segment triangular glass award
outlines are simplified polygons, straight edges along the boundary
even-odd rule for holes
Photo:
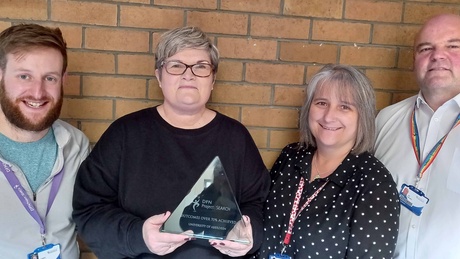
[[[250,242],[244,233],[239,233],[242,227],[235,227],[236,224],[245,224],[242,219],[242,215],[233,193],[223,166],[218,156],[216,156],[206,169],[187,195],[181,202],[161,228],[161,231],[171,233],[182,233],[188,230],[193,230],[193,238],[206,239],[229,239],[237,242],[246,243]]]

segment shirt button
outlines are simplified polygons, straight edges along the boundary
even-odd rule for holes
[[[415,228],[416,228],[416,225],[415,224],[410,227]]]
[[[435,117],[437,118],[434,118],[434,121],[437,122],[439,121],[439,118]]]

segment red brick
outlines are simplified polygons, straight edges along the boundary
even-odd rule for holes
[[[413,92],[401,93],[394,93],[392,99],[392,104],[396,103],[412,96],[416,95],[418,91],[411,91]]]
[[[253,0],[249,1],[245,0],[221,0],[221,5],[220,9],[224,10],[228,10],[248,12],[273,13],[280,13],[280,0]]]
[[[121,100],[116,100],[115,108],[115,119],[123,116],[130,113],[146,108],[155,106],[161,103],[154,101],[134,100],[129,100],[119,99]]]
[[[302,84],[304,75],[304,66],[299,65],[285,64],[261,63],[247,63],[246,66],[246,81],[250,82],[259,83],[265,83],[288,84]]]
[[[418,88],[415,78],[412,71],[404,71],[392,69],[368,69],[365,74],[369,77],[373,84],[373,88],[381,90],[383,89],[396,90],[417,90]]]
[[[314,65],[312,66],[308,66],[307,69],[307,78],[306,82],[308,85],[308,83],[315,74],[319,72],[318,71],[325,65]]]
[[[406,69],[411,70],[413,69],[413,48],[401,48],[399,49],[398,62],[398,68]]]
[[[324,21],[314,21],[313,25],[312,40],[317,40],[350,42],[365,43],[369,43],[370,39],[370,33],[371,27],[369,24],[365,24],[353,22]]]
[[[162,101],[164,98],[161,88],[159,86],[158,82],[155,77],[154,79],[149,79],[148,90],[148,99],[156,100],[158,101]]]
[[[103,25],[110,25],[115,26],[117,23],[117,6],[113,4],[97,3],[78,1],[58,0],[60,1],[51,1],[51,19],[56,21],[71,22],[88,24]]]
[[[266,129],[252,128],[248,128],[249,131],[255,143],[258,148],[267,148],[268,146],[267,142],[268,140],[268,130]]]
[[[276,150],[261,150],[260,152],[265,165],[269,170],[273,165],[278,157],[280,153],[280,151]]]
[[[403,3],[401,2],[380,1],[370,0],[347,0],[345,8],[345,18],[355,20],[377,21],[397,23],[397,22],[401,22],[401,18],[403,10]]]
[[[459,4],[459,1],[457,0],[433,0],[433,2],[438,3],[446,3]]]
[[[85,76],[83,79],[83,95],[86,96],[116,97],[135,98],[145,98],[146,96],[147,83],[145,79],[125,78],[121,78],[89,76]]]
[[[450,5],[436,4],[438,5],[433,4],[427,5],[429,4],[410,3],[406,3],[404,11],[404,17],[403,19],[404,23],[415,23],[422,24],[432,16],[443,13],[449,13],[458,14],[460,11],[460,5]]]
[[[85,31],[85,47],[89,49],[110,50],[120,51],[141,52],[149,52],[149,32],[136,31],[128,30],[112,29],[102,28],[87,28]]]
[[[98,141],[100,137],[106,130],[109,127],[110,123],[104,122],[87,122],[85,121],[81,123],[81,129],[86,136],[87,136],[91,143],[94,143]],[[89,257],[90,255],[91,254],[87,253],[88,258],[97,258],[95,257]],[[84,251],[90,251],[88,247],[86,250],[81,250]],[[81,246],[80,249],[82,249]]]
[[[280,42],[280,59],[284,61],[314,62],[319,63],[335,63],[337,60],[337,46],[335,45],[319,43],[314,43],[288,42]]]
[[[298,128],[298,118],[299,114],[297,109],[287,108],[271,108],[249,107],[242,107],[242,123],[248,126],[269,127],[294,128]]]
[[[6,22],[0,21],[0,32],[8,28],[12,25],[10,22]]]
[[[120,74],[141,75],[154,76],[154,57],[151,55],[128,55],[130,54],[123,55],[119,54],[118,57],[118,73]]]
[[[110,0],[113,1],[123,2],[132,3],[139,3],[148,4],[152,1],[150,0]]]
[[[376,91],[375,93],[376,97],[376,108],[378,111],[386,107],[387,106],[391,105],[391,94],[387,92]]]
[[[370,47],[362,47],[357,45],[355,46],[345,46],[341,47],[340,63],[352,65],[357,66],[382,67],[394,67],[396,64],[396,50],[392,48]]]
[[[277,38],[304,39],[309,39],[310,19],[295,17],[297,18],[265,16],[251,15],[251,30],[250,32],[251,36],[273,37]]]
[[[271,91],[271,87],[267,86],[247,85],[224,84],[219,82],[214,86],[214,90],[212,92],[212,102],[224,103],[243,104],[252,104],[267,105],[270,103]]]
[[[68,72],[85,72],[108,73],[113,74],[115,71],[115,62],[113,54],[98,53],[90,52],[68,51]]]
[[[74,75],[67,75],[65,78],[64,82],[64,86],[63,90],[65,95],[68,96],[72,96],[70,95],[77,96],[81,94],[81,83],[80,76]]]
[[[61,117],[65,118],[76,119],[91,119],[110,120],[114,119],[112,115],[113,105],[112,100],[104,100],[84,99],[64,98],[64,100],[61,112]]]
[[[81,48],[82,44],[82,28],[79,26],[75,26],[59,24],[57,24],[53,27],[59,27],[63,34],[63,36],[67,44],[67,48]]]
[[[317,17],[334,18],[338,19],[342,17],[342,12],[343,0],[307,0],[309,1],[301,0],[285,0],[284,5],[284,9],[283,13],[286,15],[291,15],[304,16],[311,17],[309,16]]]
[[[281,149],[285,147],[288,144],[296,142],[299,142],[300,137],[299,136],[299,130],[297,129],[290,129],[286,130],[271,130],[270,133],[270,148],[274,148]]]
[[[277,41],[265,40],[261,40],[249,38],[230,38],[218,37],[217,44],[221,57],[226,58],[250,59],[269,60],[274,60],[276,57],[277,45]]]
[[[403,25],[380,25],[376,24],[374,27],[373,37],[372,43],[379,44],[393,45],[402,46],[400,45],[407,46],[412,46],[414,38],[416,34],[419,29],[419,26]]]
[[[187,7],[188,8],[210,9],[217,9],[217,0],[156,0],[154,1],[155,5],[172,6],[183,8]]]
[[[293,106],[298,107],[302,106],[302,104],[304,100],[305,94],[304,90],[304,86],[276,86],[275,88],[274,99],[274,103],[272,104],[279,106]]]
[[[184,14],[184,11],[176,9],[162,9],[144,6],[120,6],[120,25],[123,26],[143,28],[170,29],[183,26],[184,24],[183,18]]]
[[[0,7],[0,17],[5,18],[15,19],[36,20],[47,20],[47,0],[1,0]]]
[[[230,81],[241,81],[243,77],[243,66],[242,62],[238,61],[226,60],[222,60],[219,62],[219,66],[217,74],[217,80]]]
[[[240,107],[234,106],[229,106],[221,104],[218,104],[210,103],[206,106],[209,108],[217,111],[238,121],[241,121],[240,114]]]
[[[206,12],[192,11],[187,13],[187,26],[195,26],[199,27],[204,31],[208,33],[219,33],[239,35],[246,35],[248,32],[248,15],[230,13],[210,12]]]

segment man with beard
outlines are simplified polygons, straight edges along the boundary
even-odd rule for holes
[[[67,64],[66,44],[59,29],[54,29],[34,24],[23,24],[10,27],[0,34],[0,185],[0,258],[45,258],[56,258],[75,259],[79,258],[79,250],[76,240],[75,225],[71,218],[73,189],[76,172],[80,164],[86,157],[90,150],[89,142],[83,133],[69,124],[58,119],[63,101],[63,85]]]
[[[381,111],[376,119],[377,135],[375,156],[385,164],[397,184],[401,203],[401,210],[399,224],[399,232],[394,257],[398,259],[422,259],[441,258],[446,259],[459,258],[460,250],[460,226],[458,222],[460,215],[460,187],[460,112],[460,16],[455,14],[440,14],[429,19],[421,28],[414,40],[414,71],[420,90],[418,94],[386,108]]]

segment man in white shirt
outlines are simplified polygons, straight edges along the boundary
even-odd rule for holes
[[[379,113],[376,120],[377,129],[376,150],[375,154],[388,168],[397,184],[401,202],[401,211],[399,233],[395,254],[395,258],[421,259],[426,258],[459,258],[460,254],[460,196],[460,125],[460,64],[460,16],[451,14],[442,14],[433,17],[426,22],[416,36],[414,43],[414,72],[421,91],[418,94],[386,108]]]

